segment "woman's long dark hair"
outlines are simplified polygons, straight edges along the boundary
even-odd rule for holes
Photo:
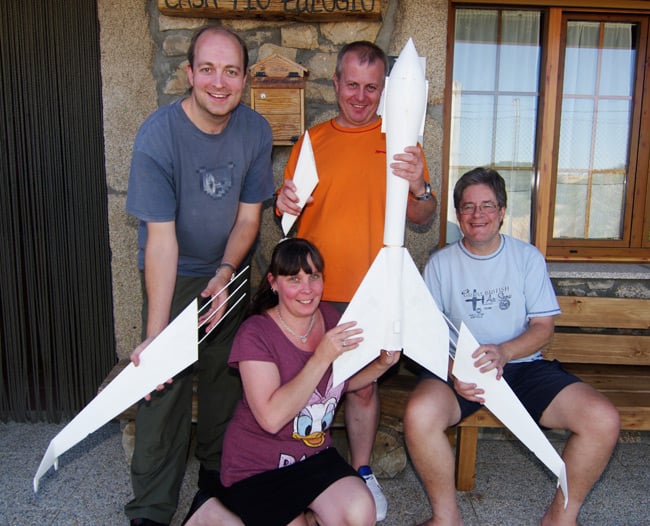
[[[268,278],[269,273],[276,278],[280,276],[291,276],[297,274],[301,270],[308,274],[312,273],[311,263],[318,272],[323,272],[324,264],[321,254],[312,243],[302,238],[287,238],[277,244],[272,254],[271,261],[261,280],[260,284],[254,296],[250,306],[250,314],[260,314],[278,304],[278,297],[271,288]]]

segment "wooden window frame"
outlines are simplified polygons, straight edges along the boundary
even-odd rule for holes
[[[455,7],[500,8],[543,8],[542,62],[541,66],[537,152],[532,195],[531,237],[533,242],[549,261],[573,261],[650,262],[650,85],[650,32],[650,1],[600,1],[598,7],[593,7],[594,2],[576,1],[557,2],[539,1],[520,2],[507,0],[497,3],[480,0],[471,1],[450,1],[448,41],[448,50],[454,50]],[[628,177],[628,184],[633,185],[626,198],[626,207],[624,221],[624,240],[552,240],[554,195],[557,169],[557,149],[559,134],[561,99],[561,79],[563,63],[563,28],[567,20],[590,16],[601,14],[600,20],[617,19],[623,16],[643,15],[635,22],[645,26],[639,44],[639,54],[645,53],[645,60],[637,60],[635,93],[641,93],[641,101],[635,100],[633,109]],[[450,126],[450,104],[446,103],[443,112],[446,130],[443,141],[443,150],[446,154],[443,169],[442,196],[453,190],[448,187],[449,168],[447,160],[451,145]],[[447,202],[441,198],[441,245],[446,241]],[[447,101],[451,93],[453,58],[450,54],[446,64]]]

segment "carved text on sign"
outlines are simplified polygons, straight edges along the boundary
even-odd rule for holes
[[[307,21],[330,21],[355,19],[378,20],[381,16],[381,0],[158,0],[158,6],[161,13],[171,16],[226,19],[241,18],[255,18],[273,20],[289,19]]]

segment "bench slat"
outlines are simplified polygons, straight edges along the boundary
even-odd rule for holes
[[[628,430],[650,430],[650,394],[646,393],[608,392],[604,394],[609,398],[619,411],[622,420],[621,427]],[[463,420],[459,423],[458,427],[503,427],[503,425],[489,410],[484,408]]]
[[[650,329],[650,317],[648,313],[650,309],[650,300],[628,298],[558,296],[558,300],[562,313],[556,320],[556,326],[616,328],[643,329]]]
[[[544,352],[544,357],[548,359],[557,359],[564,363],[592,363],[638,365],[650,365],[650,336],[636,335],[612,334],[570,333],[556,332],[551,343]]]
[[[593,364],[570,364],[564,363],[563,367],[600,391],[623,391],[645,393],[650,393],[650,366],[607,365]]]

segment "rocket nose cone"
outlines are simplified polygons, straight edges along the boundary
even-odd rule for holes
[[[408,41],[407,42],[400,53],[398,58],[406,57],[409,56],[409,57],[413,56],[417,58],[418,56],[412,37],[409,37]]]
[[[394,65],[390,75],[390,78],[402,77],[407,78],[415,77],[424,80],[424,73],[420,59],[411,37],[409,39],[399,55]]]

